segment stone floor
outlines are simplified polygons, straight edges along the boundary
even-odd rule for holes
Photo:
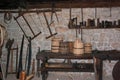
[[[91,76],[88,77],[87,75],[89,74],[84,75],[76,73],[75,74],[71,73],[64,73],[60,72],[62,73],[52,72],[50,73],[49,74],[49,75],[47,79],[48,80],[95,80],[94,75],[93,73]],[[18,80],[20,79],[16,79],[15,75],[11,74],[10,73],[6,79],[7,80]],[[102,79],[104,80],[113,80],[112,77],[113,76],[107,76]],[[40,75],[39,79],[35,74],[35,77],[31,80],[42,80]]]

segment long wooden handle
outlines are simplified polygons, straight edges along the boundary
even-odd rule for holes
[[[28,78],[27,76],[25,80],[31,80],[34,76],[34,74],[29,75]]]
[[[28,37],[24,30],[20,24],[16,17],[14,17],[14,19],[17,23],[20,28],[27,39],[28,39]]]
[[[34,74],[32,74],[26,77],[26,72],[25,71],[21,71],[20,75],[20,79],[18,80],[31,80],[34,76]]]
[[[23,34],[21,45],[19,58],[19,62],[17,74],[17,78],[19,78],[20,74],[20,72],[21,72],[23,67],[22,62],[23,49],[24,43],[24,36]]]
[[[23,18],[31,31],[34,36],[35,36],[35,34],[29,23],[25,17],[26,16],[22,15]]]
[[[50,33],[51,36],[52,34],[52,30],[51,32],[50,26],[46,15],[43,11],[43,13],[47,26]]]
[[[32,68],[32,74],[35,74],[35,59],[33,59]]]
[[[20,80],[25,80],[26,76],[25,70],[24,72],[23,70],[20,74]]]

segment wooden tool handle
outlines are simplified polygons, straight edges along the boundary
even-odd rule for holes
[[[57,34],[58,33],[54,33],[54,34],[49,35],[51,36],[46,37],[46,39],[47,39]]]
[[[33,59],[32,68],[32,74],[35,74],[35,59]]]
[[[34,74],[32,74],[26,77],[26,75],[25,71],[22,71],[20,74],[20,80],[31,80],[34,76]]]
[[[34,74],[29,75],[28,78],[27,76],[25,80],[31,80],[34,76]]]
[[[20,80],[25,80],[26,76],[25,70],[24,72],[23,70],[20,74]]]

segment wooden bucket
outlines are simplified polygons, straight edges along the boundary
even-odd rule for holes
[[[92,45],[89,43],[85,43],[84,47],[85,45],[85,53],[92,53]]]
[[[60,42],[60,47],[59,52],[63,54],[65,54],[69,53],[69,43],[67,42]]]
[[[76,55],[83,54],[84,54],[84,45],[78,38],[74,43],[73,53]]]
[[[68,42],[69,50],[70,53],[73,53],[73,48],[74,42]]]
[[[60,42],[64,41],[61,39],[63,38],[53,38],[52,41],[51,47],[51,51],[55,53],[58,53],[59,51]]]

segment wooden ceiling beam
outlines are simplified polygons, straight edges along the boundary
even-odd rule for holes
[[[15,10],[0,10],[0,13],[5,13],[9,12],[14,13],[37,13],[48,12],[52,12],[52,10],[50,9],[45,9],[41,10],[21,10],[23,11]],[[63,11],[60,9],[55,9],[56,12]]]
[[[117,1],[113,2],[109,3],[111,2],[72,2],[71,5],[72,8],[89,8],[100,7],[98,8],[105,7],[120,7],[120,1],[118,2]],[[52,7],[52,4],[50,3],[31,3],[33,4],[29,3],[28,8],[48,8]],[[70,2],[57,2],[56,4],[55,2],[55,7],[58,8],[70,8]]]
[[[26,8],[26,7],[30,9],[39,8],[51,8],[52,6],[53,1],[55,3],[55,7],[58,8],[70,8],[70,2],[71,4],[71,8],[92,8],[99,7],[97,8],[106,7],[120,7],[120,0],[20,0],[24,2],[15,2],[18,0],[0,0],[0,9],[18,9],[19,7]]]

